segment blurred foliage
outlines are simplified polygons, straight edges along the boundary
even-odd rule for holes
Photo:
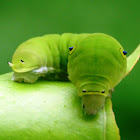
[[[132,0],[109,0],[104,1],[94,0],[69,0],[51,0],[53,1],[45,0],[25,0],[21,1],[17,0],[0,0],[0,59],[0,74],[2,74],[11,71],[7,64],[8,61],[11,61],[12,55],[19,44],[28,39],[36,36],[40,36],[45,34],[56,33],[60,34],[65,32],[80,33],[89,33],[100,32],[108,34],[116,38],[122,45],[129,55],[137,47],[140,42],[140,14],[139,9],[140,1],[136,0],[130,1]],[[120,132],[122,140],[139,139],[140,125],[140,120],[139,122],[140,114],[140,89],[139,85],[140,81],[140,61],[128,76],[115,88],[115,92],[112,97],[113,103],[113,109],[115,113],[116,119]]]

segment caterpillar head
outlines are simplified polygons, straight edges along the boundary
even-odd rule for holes
[[[70,48],[70,54],[68,58],[68,70],[69,78],[72,82],[78,89],[78,93],[82,98],[82,105],[84,110],[89,114],[94,114],[94,115],[104,106],[105,100],[109,93],[108,94],[109,89],[110,89],[116,86],[123,78],[125,74],[127,65],[126,62],[126,53],[123,49],[119,42],[112,37],[104,34],[99,33],[95,33],[95,34],[90,35],[85,38],[78,43],[77,45],[72,48]]]
[[[90,95],[84,95],[82,98],[82,106],[85,111],[85,113],[87,113],[89,115],[95,115],[104,107],[105,101],[105,97],[101,95],[95,94],[94,93]]]
[[[33,52],[26,50],[21,51],[17,50],[16,51],[13,56],[12,61],[12,63],[8,62],[10,67],[16,72],[18,72],[18,73],[30,71],[34,69],[39,68],[39,67],[41,63],[41,61],[37,54],[36,54]]]
[[[80,97],[81,95],[82,99],[82,106],[85,112],[85,113],[94,115],[98,112],[103,108],[105,103],[105,99],[108,95],[109,94],[108,91],[109,91],[107,87],[107,86],[102,85],[102,81],[99,82],[99,80],[97,84],[95,79],[93,83],[87,83],[82,86],[81,85],[79,90],[78,91]]]

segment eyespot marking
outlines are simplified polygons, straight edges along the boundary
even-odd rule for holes
[[[73,48],[74,47],[69,47],[70,52]]]
[[[125,57],[126,59],[126,56],[127,52],[125,51],[121,48],[120,47],[120,52],[124,59]]]
[[[69,50],[70,50],[69,54],[71,55],[76,48],[78,46],[73,46],[75,47],[70,47]]]
[[[127,51],[123,51],[123,54],[126,55],[127,53]]]

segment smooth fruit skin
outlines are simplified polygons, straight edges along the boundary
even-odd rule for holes
[[[104,109],[94,116],[85,115],[82,109],[81,104],[81,98],[77,94],[75,86],[70,82],[48,81],[39,81],[34,84],[27,84],[23,83],[11,82],[11,77],[13,73],[9,73],[0,76],[0,121],[0,140],[106,140],[120,140],[119,131],[115,121],[114,115],[112,111],[112,106],[111,99],[107,98]]]

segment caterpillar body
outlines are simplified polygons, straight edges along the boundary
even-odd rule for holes
[[[88,34],[89,33],[79,34],[65,33],[61,35],[55,34],[51,35],[47,35],[40,37],[36,37],[28,40],[20,45],[16,50],[14,54],[12,59],[12,63],[9,62],[10,67],[13,69],[14,73],[12,80],[14,81],[21,82],[23,81],[29,83],[34,83],[40,76],[46,77],[50,75],[55,73],[54,79],[58,78],[58,80],[61,79],[66,80],[68,76],[70,80],[78,89],[78,95],[82,97],[82,106],[86,113],[95,115],[98,111],[104,107],[106,97],[110,95],[116,85],[122,80],[126,73],[127,66],[126,53],[118,41],[112,37],[108,35],[102,33],[98,33]]]

